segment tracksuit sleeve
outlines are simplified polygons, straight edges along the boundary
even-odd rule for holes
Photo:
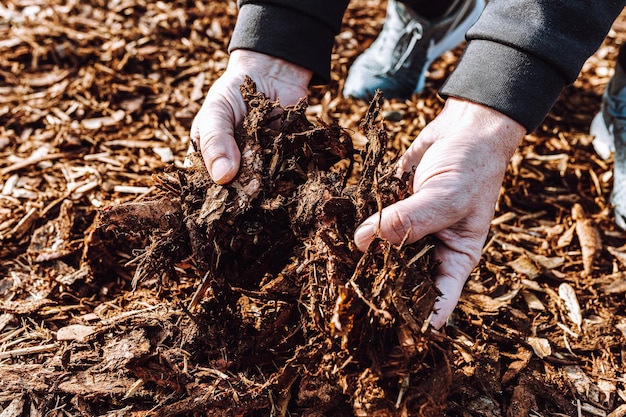
[[[289,0],[255,1],[240,0],[238,17],[228,50],[247,49],[284,59],[311,70],[314,72],[312,84],[327,83],[330,79],[330,59],[335,36],[340,31],[342,19],[349,0]]]
[[[468,44],[454,71],[443,85],[440,94],[445,97],[456,97],[486,105],[507,115],[520,123],[530,132],[539,126],[565,86],[575,81],[586,59],[594,53],[603,41],[611,26],[625,5],[626,1],[554,0],[490,0],[477,23],[467,33]]]
[[[613,22],[626,4],[625,0],[490,0],[478,21],[467,33],[468,44],[455,69],[440,90],[442,96],[460,98],[486,105],[507,115],[522,124],[529,131],[536,129],[554,104],[563,88],[575,80],[586,59],[595,52],[604,39]],[[312,70],[314,74],[313,83],[324,83],[330,80],[330,59],[335,35],[340,31],[342,18],[349,0],[239,0],[240,11],[228,50],[248,49],[278,57]]]

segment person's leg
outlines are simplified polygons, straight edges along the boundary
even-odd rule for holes
[[[616,61],[614,73],[606,87],[603,97],[601,111],[596,115],[591,124],[590,133],[594,137],[593,144],[598,154],[606,160],[614,151],[613,180],[613,188],[611,196],[611,202],[614,206],[616,224],[626,231],[626,43],[620,49]]]
[[[456,47],[465,40],[465,33],[478,18],[484,6],[484,0],[389,0],[387,7],[387,17],[381,33],[370,47],[356,59],[349,71],[343,90],[343,96],[364,99],[370,99],[378,88],[382,90],[386,98],[406,98],[412,94],[421,92],[425,84],[425,75],[431,63],[445,52]]]
[[[436,19],[443,16],[453,4],[456,0],[444,0],[440,1],[426,0],[398,0],[405,5],[418,15],[426,19],[431,20]]]

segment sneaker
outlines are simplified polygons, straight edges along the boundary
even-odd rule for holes
[[[596,151],[601,158],[608,159],[613,152],[614,154],[613,179],[613,188],[611,196],[611,202],[614,206],[616,223],[621,229],[626,230],[626,74],[620,65],[616,65],[615,73],[607,86],[603,95],[601,110],[593,119],[590,129],[590,133],[594,138],[592,143]]]
[[[379,88],[387,98],[407,98],[413,93],[420,93],[425,85],[426,73],[431,63],[445,52],[461,44],[465,39],[465,34],[478,18],[484,7],[484,0],[456,0],[443,17],[430,21],[419,16],[399,0],[389,0],[387,7],[387,17],[381,32],[377,38],[367,50],[357,58],[351,67],[343,89],[343,96],[353,98],[370,99]]]

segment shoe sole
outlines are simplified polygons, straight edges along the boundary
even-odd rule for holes
[[[616,188],[616,182],[622,182],[617,179],[614,171],[613,181],[614,179],[613,190],[611,194],[610,201],[613,206],[614,211],[615,223],[621,230],[626,230],[626,218],[622,212],[625,207],[617,203],[619,201],[623,202],[626,198],[625,194],[626,190]]]
[[[606,126],[601,111],[594,118],[590,127],[590,135],[594,137],[592,144],[596,153],[603,159],[608,160],[615,148],[613,136]]]
[[[601,112],[599,112],[592,121],[590,128],[590,135],[594,137],[592,144],[596,153],[603,159],[607,160],[615,150],[614,137],[607,127]],[[616,179],[614,171],[614,187],[611,195],[610,200],[614,207],[614,212],[615,224],[622,230],[626,230],[626,218],[621,212],[620,207],[614,202],[624,199],[624,190],[615,190],[615,183]]]
[[[445,37],[442,42],[438,44],[434,43],[429,48],[424,66],[425,70],[421,74],[415,89],[414,88],[414,93],[419,93],[424,89],[426,80],[426,74],[432,63],[446,52],[455,48],[465,41],[465,34],[478,19],[484,8],[485,4],[484,0],[476,0],[474,8],[471,13],[464,21]]]

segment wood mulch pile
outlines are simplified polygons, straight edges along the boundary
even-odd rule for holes
[[[356,223],[382,205],[409,192],[390,173],[394,161],[442,107],[435,91],[454,65],[461,49],[446,53],[433,67],[424,93],[409,100],[361,102],[341,98],[342,81],[352,60],[374,39],[384,20],[384,3],[367,0],[353,1],[336,42],[331,85],[312,88],[310,100],[290,110],[277,126],[267,114],[276,106],[248,83],[241,91],[254,106],[239,136],[241,149],[251,150],[236,183],[220,188],[208,179],[198,155],[191,155],[192,169],[184,168],[191,122],[208,88],[226,67],[228,39],[236,17],[236,2],[111,0],[81,2],[69,0],[9,0],[0,4],[0,416],[389,416],[626,416],[626,273],[626,234],[615,227],[610,202],[612,161],[596,156],[587,130],[599,107],[626,24],[622,17],[538,130],[528,136],[511,161],[480,265],[472,273],[458,307],[447,326],[439,332],[425,326],[436,293],[429,278],[437,264],[429,255],[430,241],[398,247],[378,241],[362,256],[350,241]]]

